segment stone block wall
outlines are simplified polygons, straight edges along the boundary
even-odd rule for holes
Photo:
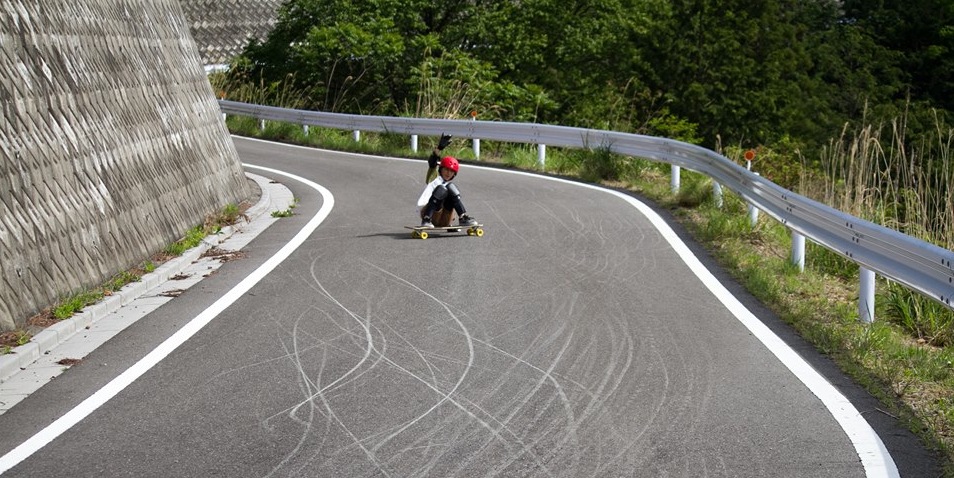
[[[60,298],[97,284],[147,258],[229,203],[238,204],[250,194],[240,163],[217,106],[179,0],[4,0],[0,15],[0,223],[0,330],[8,330]]]
[[[226,65],[245,48],[251,38],[265,39],[276,23],[277,13],[284,0],[179,0],[190,25],[190,29],[199,49],[204,65]]]

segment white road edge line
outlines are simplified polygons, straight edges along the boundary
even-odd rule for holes
[[[819,398],[850,439],[860,459],[868,477],[880,477],[895,478],[900,476],[896,464],[879,436],[851,402],[797,353],[763,323],[729,291],[701,262],[663,219],[643,203],[620,192],[602,189],[625,200],[638,209],[653,223],[687,265],[707,287],[743,325],[756,337],[814,394]]]
[[[0,475],[26,459],[88,416],[139,378],[208,324],[223,311],[248,291],[294,252],[317,228],[327,217],[334,206],[334,198],[329,190],[307,179],[274,169],[244,163],[243,166],[262,170],[281,175],[300,182],[318,191],[323,196],[323,204],[312,219],[284,246],[274,255],[224,295],[136,363],[61,417],[0,458]]]
[[[766,326],[746,307],[707,269],[663,218],[641,201],[620,192],[598,186],[528,172],[480,166],[470,163],[465,166],[486,170],[527,176],[564,183],[604,192],[618,197],[629,203],[646,216],[691,270],[725,307],[787,367],[825,406],[852,443],[861,461],[867,477],[876,478],[900,478],[897,466],[880,437],[850,401],[779,337]],[[301,146],[293,147],[393,161],[422,162],[419,160],[342,152]]]
[[[509,173],[526,175],[565,183],[609,193],[626,201],[640,211],[656,228],[690,269],[729,311],[783,363],[814,395],[820,399],[851,441],[862,463],[867,477],[900,478],[896,464],[879,436],[851,402],[797,353],[763,323],[728,290],[701,262],[662,217],[641,201],[617,191],[593,185],[519,171],[501,170]]]

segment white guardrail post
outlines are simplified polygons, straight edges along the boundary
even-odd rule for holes
[[[749,202],[747,208],[748,206],[748,214],[750,226],[754,229],[757,225],[759,214],[759,210],[753,203]],[[749,160],[749,171],[751,162]],[[755,175],[759,175],[759,173],[754,173]]]
[[[540,170],[545,170],[546,145],[545,144],[537,144],[537,164]]]
[[[475,154],[479,157],[479,138],[495,141],[577,149],[608,148],[611,153],[667,163],[673,166],[672,188],[678,191],[680,167],[712,177],[714,191],[720,193],[725,186],[793,232],[793,261],[804,267],[804,247],[796,251],[796,244],[806,238],[860,265],[864,270],[863,279],[872,286],[859,301],[867,312],[861,317],[873,320],[874,301],[874,274],[891,279],[954,310],[954,252],[845,213],[785,189],[721,155],[702,147],[670,139],[610,131],[541,124],[486,121],[477,121],[474,113],[468,120],[448,120],[356,115],[287,109],[219,100],[222,114],[238,115],[266,120],[287,122],[345,130],[383,132],[411,135],[439,136],[444,133],[474,140]]]
[[[411,135],[410,144],[411,150],[416,153],[418,150],[418,135],[414,134]]]
[[[861,266],[860,271],[859,313],[859,319],[865,323],[873,323],[875,316],[875,272]]]
[[[800,271],[804,271],[805,265],[805,236],[792,230],[791,235],[792,246],[791,257],[791,261]]]
[[[673,194],[678,193],[681,185],[681,167],[677,165],[673,164],[671,168],[670,189]]]

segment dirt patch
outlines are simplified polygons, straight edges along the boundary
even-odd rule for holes
[[[83,360],[79,359],[69,358],[65,358],[56,362],[58,365],[69,366],[75,365],[81,362]]]
[[[6,332],[0,333],[0,348],[13,348],[18,346],[22,336],[22,332],[15,331]]]
[[[45,328],[54,324],[59,321],[53,316],[52,309],[48,308],[35,315],[26,320],[26,324],[28,327]]]

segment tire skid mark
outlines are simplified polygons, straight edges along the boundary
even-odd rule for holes
[[[369,366],[361,370],[363,366],[369,362],[373,352],[378,350],[375,344],[369,314],[362,317],[340,303],[323,285],[317,277],[316,265],[319,260],[315,259],[311,264],[310,273],[313,280],[309,285],[311,287],[353,319],[363,330],[363,343],[359,340],[360,335],[339,324],[328,314],[325,315],[343,331],[339,337],[351,337],[355,344],[364,348],[364,353],[350,369],[325,385],[320,379],[324,369],[324,361],[319,371],[318,380],[311,380],[301,361],[300,338],[298,329],[302,316],[296,320],[292,333],[292,350],[289,352],[284,344],[285,350],[294,358],[295,366],[300,378],[299,382],[304,400],[274,415],[265,421],[283,414],[303,427],[302,436],[296,446],[268,475],[274,474],[296,456],[310,435],[311,425],[314,416],[315,398],[320,400],[328,418],[336,423],[339,428],[351,438],[354,443],[367,457],[370,462],[385,476],[390,476],[372,450],[367,449],[362,442],[337,415],[325,394],[355,380],[372,369],[380,362],[383,355],[379,355]],[[298,411],[305,406],[309,407],[309,420],[298,419]],[[378,331],[382,339],[381,350],[385,350],[386,344],[383,334]],[[315,341],[308,343],[313,346]]]
[[[545,371],[531,364],[529,360],[522,357],[517,357],[509,353],[505,353],[498,347],[483,341],[478,342],[484,344],[493,352],[502,353],[504,357],[512,360],[511,365],[504,371],[496,372],[501,378],[497,386],[487,394],[491,395],[495,393],[506,383],[506,378],[519,367],[527,366],[532,370],[539,373],[540,377],[531,391],[523,396],[523,400],[517,403],[520,398],[515,396],[501,409],[510,410],[509,415],[502,420],[498,420],[502,427],[510,429],[509,424],[513,419],[529,402],[546,381],[550,381],[558,394],[552,397],[560,397],[568,415],[569,421],[573,421],[572,405],[565,393],[561,384],[553,377],[552,372],[560,360],[572,341],[573,332],[571,329],[569,338],[565,341],[556,359],[552,362],[549,370]],[[525,347],[525,354],[535,350],[542,350],[555,341],[562,335],[567,326],[567,321],[561,321],[558,329],[541,344],[537,344],[542,337],[542,332],[535,337],[533,341]],[[485,440],[483,444],[471,454],[469,458],[458,466],[456,472],[460,472],[482,452],[491,443]],[[536,454],[533,454],[535,462],[539,459]],[[519,455],[510,457],[515,460]],[[521,442],[525,439],[520,436]],[[542,407],[543,411],[548,407]]]
[[[452,397],[464,382],[468,374],[474,366],[475,353],[473,337],[467,328],[459,318],[451,309],[450,305],[446,303],[407,280],[366,261],[361,261],[369,266],[394,279],[408,287],[427,297],[442,307],[458,325],[460,331],[464,336],[468,346],[468,362],[458,381],[450,391],[444,392],[432,386],[416,374],[387,359],[390,363],[412,377],[420,381],[433,390],[441,394],[441,399],[426,411],[414,419],[409,421],[403,426],[375,446],[376,450],[409,428],[442,405],[448,402],[456,406],[476,420],[496,438],[500,440],[510,448],[508,443],[501,435],[498,429],[493,428],[489,423],[479,417],[471,410]],[[522,443],[517,443],[523,451],[533,455],[533,452]],[[548,476],[553,476],[542,464],[538,463],[546,471]],[[487,416],[494,416],[481,409]]]
[[[552,376],[553,371],[560,362],[573,340],[575,332],[571,330],[566,339],[563,346],[548,368],[540,377],[533,389],[525,395],[525,399],[517,406],[513,408],[503,423],[509,423],[520,410],[528,405],[530,401],[543,386],[548,381],[552,382],[556,393],[538,410],[537,414],[529,423],[534,424],[539,422],[543,415],[549,408],[551,403],[558,398],[565,412],[567,422],[574,425],[576,421],[572,406],[561,385]],[[518,459],[521,455],[511,455],[508,462],[501,463],[489,470],[487,476],[491,476],[504,469]],[[567,441],[578,442],[578,437],[576,433],[576,427],[571,427],[566,436]],[[541,433],[530,445],[534,445],[546,438],[546,433]],[[578,451],[573,456],[574,463],[578,463],[580,459]],[[529,426],[525,431],[529,434]]]
[[[294,448],[287,453],[283,459],[270,470],[266,477],[270,477],[283,468],[298,454],[311,434],[311,430],[315,414],[316,408],[313,400],[307,400],[309,414],[306,420],[298,419],[298,411],[302,405],[294,407],[286,413],[289,418],[303,427],[300,437]],[[297,330],[304,313],[295,320],[293,328],[292,350],[289,350],[286,344],[282,342],[283,348],[287,355],[295,358],[296,371],[298,372],[298,385],[304,396],[312,396],[317,386],[308,376],[300,360],[301,353],[298,349]]]

